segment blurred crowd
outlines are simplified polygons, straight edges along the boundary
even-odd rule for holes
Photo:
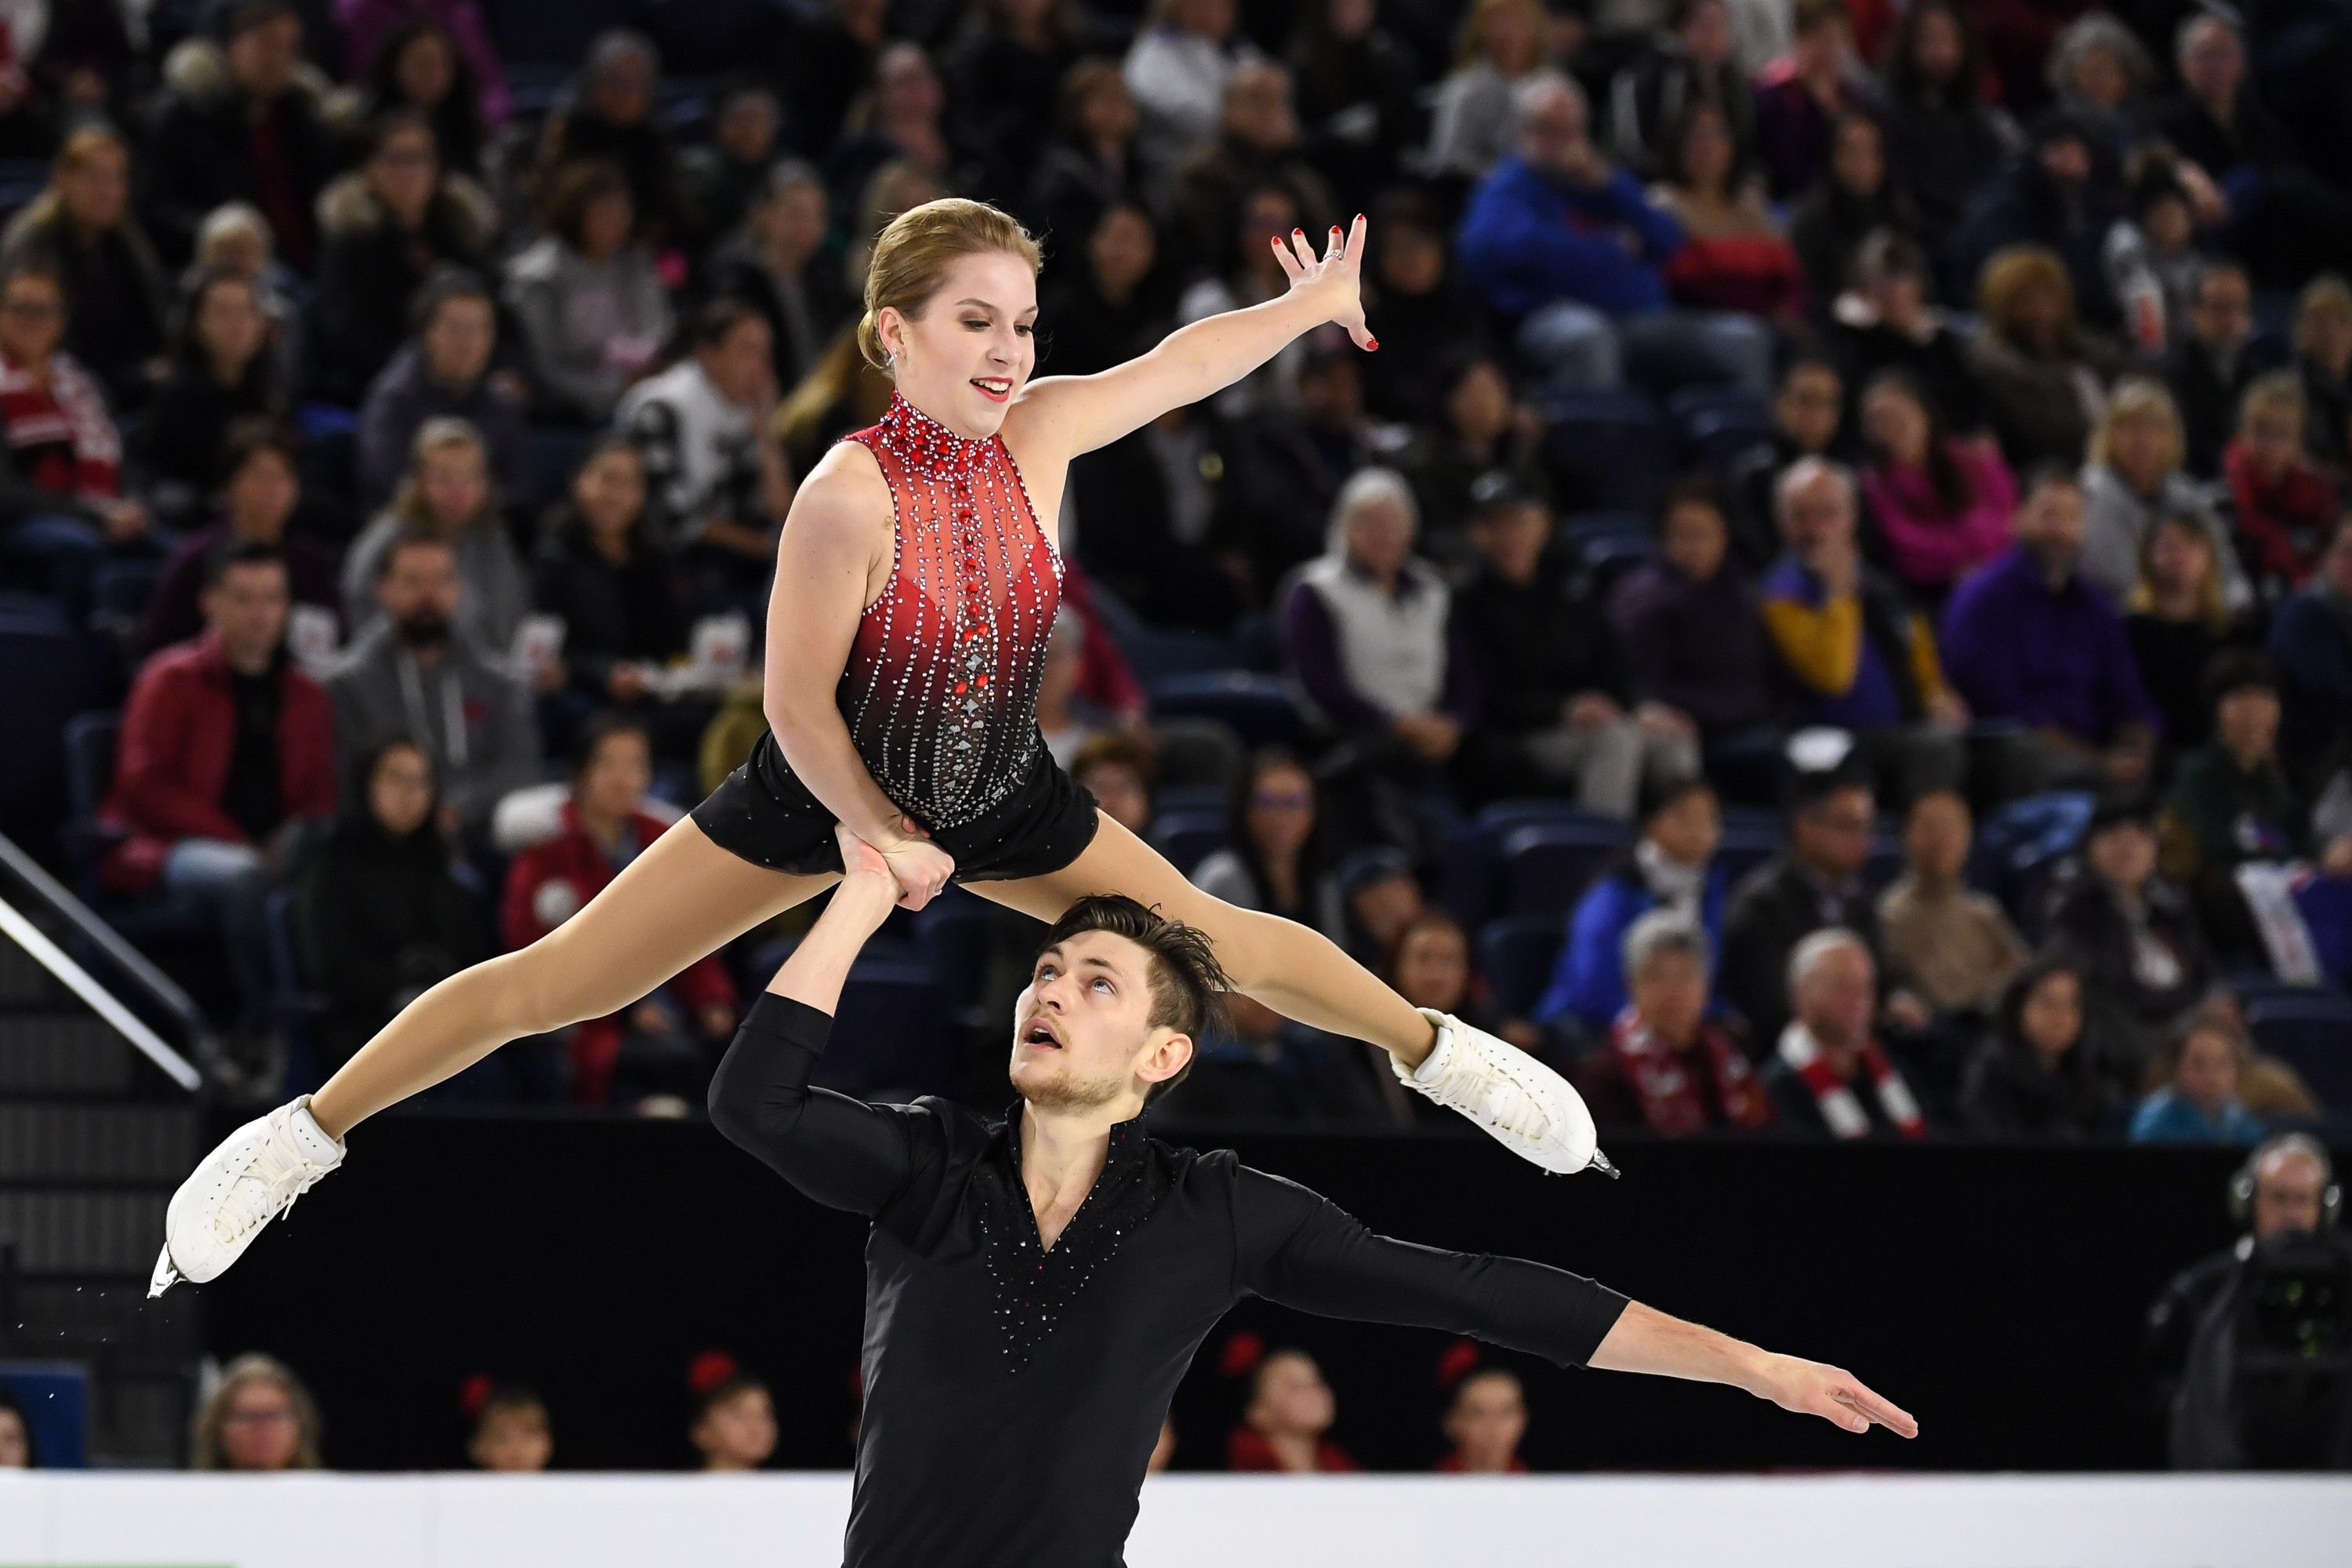
[[[471,0],[55,0],[0,15],[0,150],[18,160],[0,253],[0,606],[110,650],[121,701],[19,743],[55,754],[75,798],[60,843],[89,897],[195,989],[222,1026],[215,1081],[259,1102],[318,1082],[424,986],[561,924],[751,749],[767,576],[798,475],[890,395],[854,346],[866,247],[891,215],[947,193],[995,201],[1045,237],[1039,374],[1097,372],[1183,322],[1284,289],[1266,238],[1370,216],[1369,355],[1325,333],[1075,466],[1060,531],[1074,565],[1038,708],[1045,742],[1106,807],[1223,897],[1319,926],[1416,1002],[1476,1021],[1571,1072],[1612,1127],[1916,1138],[1938,1132],[2239,1142],[2352,1109],[2352,191],[2342,161],[2352,16],[2330,5],[2006,0],[740,0],[596,34],[555,7]],[[623,1013],[504,1049],[445,1092],[476,1099],[687,1110],[790,921],[700,963]],[[1403,1124],[1418,1113],[1360,1047],[1302,1031],[1246,1001],[1160,1113],[1175,1123]],[[963,913],[887,933],[955,1031],[919,1073],[863,1089],[1001,1096],[1001,958],[1026,929]]]

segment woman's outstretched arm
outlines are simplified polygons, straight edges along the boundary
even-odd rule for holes
[[[1303,233],[1271,241],[1291,279],[1289,289],[1276,300],[1202,319],[1176,331],[1147,353],[1093,375],[1045,378],[1029,385],[1007,420],[1007,435],[1018,456],[1036,452],[1063,462],[1121,438],[1171,409],[1195,403],[1234,384],[1271,359],[1294,339],[1328,321],[1341,324],[1360,348],[1377,346],[1365,325],[1359,280],[1368,224],[1360,214],[1342,244],[1341,231],[1333,227],[1321,258]]]

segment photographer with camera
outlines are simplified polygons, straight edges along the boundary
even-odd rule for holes
[[[2246,1230],[2235,1244],[2175,1276],[2149,1310],[2145,1346],[2168,1419],[2168,1447],[2173,1468],[2206,1469],[2278,1468],[2352,1469],[2352,1246],[2337,1229],[2343,1198],[2325,1147],[2306,1132],[2289,1132],[2265,1140],[2230,1180],[2231,1214]]]

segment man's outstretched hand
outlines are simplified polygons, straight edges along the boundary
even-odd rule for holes
[[[1767,1355],[1750,1391],[1789,1411],[1822,1416],[1850,1431],[1863,1433],[1875,1423],[1906,1438],[1916,1437],[1919,1425],[1912,1415],[1874,1392],[1852,1374],[1837,1367],[1785,1355]]]

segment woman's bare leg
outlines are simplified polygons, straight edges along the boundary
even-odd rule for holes
[[[1410,1004],[1318,931],[1271,914],[1238,908],[1199,890],[1162,856],[1118,822],[1104,815],[1094,840],[1070,867],[1035,878],[966,883],[970,891],[1051,923],[1079,898],[1091,894],[1120,893],[1209,934],[1234,987],[1286,1016],[1324,1031],[1366,1040],[1392,1053],[1407,1067],[1418,1066],[1434,1047],[1434,1030]]]
[[[415,999],[336,1072],[311,1099],[311,1112],[328,1135],[339,1140],[363,1119],[454,1075],[509,1040],[610,1014],[645,996],[692,962],[832,885],[837,874],[798,876],[761,868],[718,847],[688,817],[662,834],[579,912],[529,947],[486,961],[438,983]]]

